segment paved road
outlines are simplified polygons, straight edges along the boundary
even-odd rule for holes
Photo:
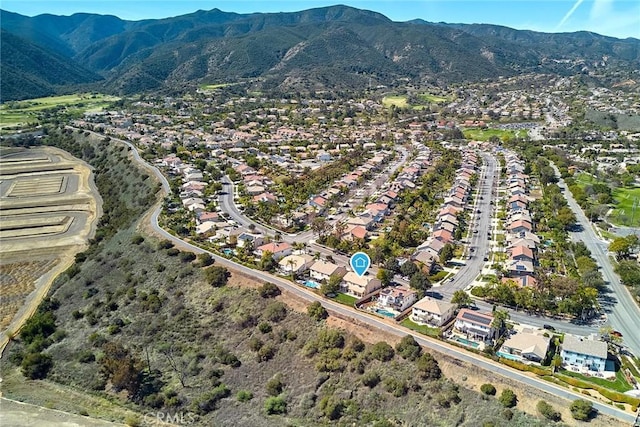
[[[279,277],[244,266],[185,242],[170,234],[158,226],[157,220],[161,207],[155,210],[151,218],[151,225],[158,234],[181,245],[187,247],[196,253],[207,252],[213,257],[218,265],[223,265],[257,279],[274,283],[299,297],[309,301],[319,301],[326,309],[398,336],[411,335],[422,345],[451,357],[464,361],[555,395],[571,400],[578,398],[590,399],[598,411],[630,423],[635,419],[634,415],[620,410],[548,382],[527,375],[521,372],[443,342],[428,338],[388,321],[323,298],[308,290]]]
[[[158,217],[162,209],[162,203],[158,203],[150,218],[152,228],[159,235],[191,250],[195,253],[209,253],[219,265],[223,265],[257,279],[274,283],[292,293],[309,301],[319,301],[327,309],[385,331],[400,336],[410,334],[422,345],[447,355],[502,375],[547,392],[570,400],[578,398],[588,399],[592,401],[595,409],[603,413],[617,418],[625,422],[631,423],[636,419],[634,415],[602,403],[585,396],[528,375],[443,342],[423,336],[391,322],[323,298],[309,290],[296,285],[289,281],[262,271],[254,270],[242,265],[183,241],[167,232],[158,225]],[[147,168],[156,170],[155,176],[159,174],[164,189],[168,189],[168,183],[158,170],[144,161],[136,153],[133,157]]]
[[[561,177],[558,184],[563,191],[569,206],[574,212],[582,230],[571,234],[573,239],[583,241],[601,269],[604,280],[608,282],[610,289],[613,293],[609,301],[602,301],[601,305],[607,314],[608,322],[614,329],[622,333],[624,343],[635,355],[640,354],[640,333],[638,329],[640,325],[640,310],[614,270],[608,255],[608,244],[600,239],[594,230],[591,223],[573,197],[564,181]],[[558,169],[554,166],[557,175],[560,175]]]

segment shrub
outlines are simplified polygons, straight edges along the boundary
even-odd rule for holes
[[[421,355],[422,349],[419,344],[415,341],[414,337],[410,335],[405,335],[401,340],[396,346],[396,351],[400,354],[402,358],[411,360],[412,361],[416,360]]]
[[[78,358],[79,362],[84,363],[88,363],[92,362],[96,360],[95,357],[94,353],[89,350],[85,350],[80,353]]]
[[[517,397],[514,392],[510,389],[505,389],[503,391],[498,399],[499,401],[504,407],[509,408],[516,406],[517,402]]]
[[[507,408],[503,410],[502,415],[506,420],[510,420],[513,418],[514,414],[512,410]]]
[[[212,265],[215,261],[210,254],[205,252],[206,253],[202,253],[197,256],[198,261],[198,265],[202,267],[206,267]]]
[[[144,237],[138,234],[136,234],[132,236],[131,241],[134,245],[139,245],[143,243],[145,239],[144,238]]]
[[[267,398],[264,405],[265,411],[268,415],[277,414],[285,414],[287,411],[287,405],[285,400],[280,397],[273,396],[268,398]]]
[[[180,251],[176,248],[175,248],[172,247],[167,250],[167,255],[171,256],[175,256],[179,255]]]
[[[224,267],[214,265],[205,269],[205,277],[208,283],[212,286],[217,288],[227,285],[228,279],[231,275],[229,271]]]
[[[239,402],[246,402],[252,399],[253,398],[253,394],[250,391],[242,390],[237,393],[236,397]]]
[[[181,252],[180,255],[180,260],[185,263],[194,261],[196,259],[196,255],[194,253],[190,252]]]
[[[482,384],[480,388],[481,392],[486,395],[490,395],[492,396],[496,394],[496,390],[494,386],[491,384],[487,384]]]
[[[383,362],[389,361],[393,358],[395,353],[394,350],[388,343],[382,341],[373,345],[370,350],[370,353],[373,358],[379,360]]]
[[[264,311],[264,315],[267,320],[274,322],[278,322],[285,319],[287,314],[287,309],[285,304],[279,301],[274,301],[267,306]]]
[[[272,283],[268,282],[263,284],[259,291],[261,297],[264,298],[273,298],[281,294],[281,291],[279,287]]]
[[[593,414],[593,404],[589,401],[582,399],[575,399],[570,406],[570,410],[573,418],[582,421],[586,421],[590,419]]]
[[[271,325],[267,322],[261,322],[258,326],[259,331],[262,333],[268,333],[272,331],[272,329]]]
[[[307,310],[310,317],[318,321],[322,320],[328,317],[328,313],[327,311],[322,305],[319,301],[316,301],[309,305]]]
[[[537,411],[547,419],[553,421],[559,421],[561,418],[561,414],[557,411],[549,404],[545,400],[540,400],[537,404]]]
[[[407,393],[408,389],[406,382],[392,377],[389,377],[384,380],[383,384],[386,391],[392,393],[395,397],[399,397],[403,396]]]
[[[24,376],[30,379],[44,379],[53,365],[52,357],[50,355],[37,352],[38,353],[29,353],[24,356],[21,363],[21,369]]]
[[[380,381],[380,377],[378,373],[373,371],[372,371],[365,373],[362,377],[362,383],[366,386],[370,388],[374,388]]]
[[[212,411],[216,408],[217,402],[223,398],[230,396],[230,391],[225,384],[220,384],[212,390],[204,394],[192,403],[192,408],[197,414],[204,415]]]
[[[169,249],[173,248],[174,245],[170,240],[166,239],[159,242],[158,247],[160,249]]]
[[[284,389],[285,385],[280,374],[277,374],[267,382],[265,387],[268,394],[272,396],[276,396],[280,394]]]
[[[423,353],[417,361],[416,365],[421,374],[421,377],[426,380],[435,380],[440,378],[442,373],[437,361],[433,357],[430,353]]]

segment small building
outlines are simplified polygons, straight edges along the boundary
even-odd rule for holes
[[[494,337],[496,331],[492,326],[493,316],[487,313],[478,312],[467,309],[463,309],[457,314],[455,325],[455,329],[475,339],[489,340]]]
[[[395,310],[399,312],[402,312],[408,308],[417,301],[417,293],[405,286],[398,286],[396,287],[390,287],[382,290],[379,295],[378,300],[378,305],[382,307],[387,307]]]
[[[607,343],[602,341],[597,340],[594,336],[585,337],[566,334],[563,341],[560,355],[565,366],[582,370],[604,372],[606,367],[607,353]]]
[[[343,292],[344,292],[359,298],[369,294],[382,287],[382,284],[380,280],[372,276],[360,276],[353,272],[347,272],[343,278],[343,282],[341,287]]]
[[[278,262],[280,271],[285,274],[300,274],[308,270],[310,266],[314,264],[314,258],[310,255],[305,254],[301,255],[289,255],[284,257]]]
[[[292,247],[289,243],[285,242],[271,242],[257,247],[254,253],[258,257],[262,257],[266,252],[270,252],[275,260],[279,260],[292,253]]]
[[[540,363],[545,358],[549,349],[550,337],[546,337],[541,333],[535,333],[532,331],[524,331],[515,334],[505,341],[500,350],[500,352],[514,356],[522,361],[524,359]]]
[[[454,317],[457,306],[451,303],[434,299],[429,297],[425,297],[412,306],[411,320],[420,324],[424,324],[436,327],[440,327],[446,324]]]
[[[335,275],[341,278],[347,273],[346,267],[329,262],[319,260],[312,264],[309,270],[311,279],[315,280],[319,282],[325,280],[329,280],[330,277]]]

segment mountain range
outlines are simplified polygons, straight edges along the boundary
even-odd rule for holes
[[[525,72],[572,74],[603,65],[640,68],[640,40],[630,38],[622,40],[587,32],[553,34],[516,30],[501,26],[433,23],[420,20],[394,22],[379,13],[343,6],[332,6],[289,13],[264,13],[242,14],[224,12],[216,9],[163,19],[127,21],[114,16],[81,13],[70,16],[42,15],[30,17],[2,10],[0,16],[2,51],[0,96],[2,101],[48,95],[73,85],[82,85],[111,93],[125,94],[176,86],[249,80],[259,89],[308,90],[363,88],[371,84],[393,85],[402,82],[455,82],[513,75]]]

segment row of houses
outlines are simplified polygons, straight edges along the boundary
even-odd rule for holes
[[[437,261],[442,250],[446,244],[451,244],[455,243],[455,237],[459,224],[458,216],[466,208],[471,190],[471,179],[476,173],[478,159],[476,153],[471,150],[464,150],[462,154],[462,161],[461,166],[456,172],[456,178],[452,186],[444,198],[443,204],[436,217],[435,222],[432,228],[433,231],[427,240],[420,245],[412,255],[412,260],[417,261],[423,264],[427,270],[431,270]]]
[[[528,207],[530,200],[528,189],[529,181],[529,176],[524,173],[524,162],[513,152],[505,151],[507,196],[505,228],[507,233],[505,239],[508,258],[506,264],[507,277],[503,278],[504,281],[509,280],[514,281],[519,286],[535,286],[534,270],[538,245],[540,244],[540,239],[534,232],[534,223]]]

